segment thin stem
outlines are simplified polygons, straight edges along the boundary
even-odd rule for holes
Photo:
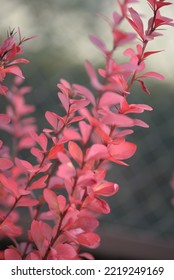
[[[4,222],[15,208],[17,204],[23,196],[24,195],[20,195],[14,202],[11,208],[10,209],[3,218],[3,220],[2,218],[0,224]],[[28,189],[28,188],[36,175],[40,172],[39,171],[38,169],[28,181],[25,188],[24,188],[25,190]],[[48,153],[46,153],[43,158],[40,164],[39,169],[41,168],[46,158],[47,154]]]
[[[144,55],[147,45],[149,41],[148,40],[144,40],[143,42],[142,51],[141,55],[137,63],[137,66],[139,66],[144,59]],[[148,31],[147,29],[147,36],[149,36],[154,32],[155,28],[155,23],[157,12],[158,11],[154,10],[154,14],[151,26],[150,27]],[[136,69],[132,76],[132,77],[127,90],[128,90],[129,92],[132,87],[136,78],[136,77],[138,70],[139,69]]]

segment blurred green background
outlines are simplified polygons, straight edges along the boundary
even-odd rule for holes
[[[154,81],[147,83],[153,95],[149,97],[138,88],[135,88],[129,99],[131,103],[147,103],[155,109],[142,115],[142,119],[151,125],[149,129],[137,128],[135,133],[127,139],[138,144],[138,150],[134,158],[129,160],[130,167],[114,166],[107,177],[120,185],[120,189],[117,195],[108,199],[111,206],[111,214],[101,218],[101,224],[99,229],[102,239],[101,247],[94,251],[97,259],[111,258],[148,259],[172,259],[174,255],[174,208],[171,203],[173,192],[170,186],[170,180],[174,171],[174,50],[174,29],[168,26],[163,36],[151,44],[150,49],[155,50],[165,49],[165,52],[155,55],[147,63],[149,71],[158,71],[167,77],[164,82]],[[35,39],[26,43],[24,47],[25,52],[24,57],[30,60],[30,64],[22,66],[23,72],[26,78],[25,84],[32,86],[33,91],[28,99],[28,103],[34,103],[36,107],[36,115],[40,130],[47,126],[44,115],[46,110],[59,112],[60,106],[57,96],[57,84],[60,78],[64,78],[71,82],[83,84],[87,86],[89,82],[84,67],[84,60],[88,59],[96,66],[103,65],[104,60],[101,54],[89,41],[88,34],[96,34],[106,40],[109,47],[111,38],[107,24],[97,17],[96,12],[111,16],[113,9],[117,9],[117,1],[111,0],[32,0],[28,1],[22,0],[0,0],[0,21],[1,25],[0,34],[1,41],[6,38],[6,30],[20,27],[22,35],[26,37],[37,35]],[[140,1],[139,5],[134,5],[141,14],[149,9],[145,1]],[[164,8],[165,15],[174,18],[174,7]],[[117,57],[120,62],[122,58],[120,52]]]

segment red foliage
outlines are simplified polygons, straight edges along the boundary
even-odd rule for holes
[[[128,100],[134,83],[139,82],[142,90],[150,94],[143,80],[149,78],[164,79],[160,73],[145,71],[145,59],[160,51],[146,51],[149,42],[159,36],[158,27],[165,25],[174,25],[172,20],[161,15],[161,9],[171,3],[164,1],[151,0],[147,1],[154,14],[149,20],[146,30],[140,15],[128,5],[138,1],[132,0],[119,1],[120,13],[115,11],[111,20],[102,16],[109,24],[113,40],[112,48],[108,50],[105,43],[95,35],[90,35],[90,40],[103,53],[106,63],[104,69],[95,70],[90,62],[86,60],[85,64],[92,88],[89,89],[82,85],[74,84],[70,85],[66,80],[62,79],[58,85],[59,90],[58,97],[65,112],[63,116],[47,111],[44,116],[52,128],[45,128],[41,134],[37,134],[37,129],[34,118],[27,116],[35,110],[34,106],[25,104],[25,94],[30,92],[30,88],[21,86],[22,71],[16,64],[29,62],[22,58],[16,59],[17,55],[21,53],[21,44],[29,39],[22,39],[19,31],[19,42],[17,44],[12,31],[9,36],[0,46],[0,82],[3,82],[8,73],[18,76],[10,90],[0,84],[0,93],[6,96],[9,103],[5,114],[0,114],[0,128],[11,134],[12,146],[10,150],[0,139],[0,201],[1,205],[0,216],[0,232],[1,238],[7,237],[11,239],[12,245],[1,252],[1,259],[37,259],[64,259],[73,259],[93,258],[89,253],[80,253],[81,246],[89,248],[96,248],[100,243],[100,237],[95,231],[99,224],[98,217],[102,214],[108,214],[110,210],[109,204],[102,198],[116,194],[119,188],[118,184],[106,180],[106,168],[108,162],[124,165],[129,165],[125,161],[134,155],[136,151],[136,145],[126,140],[127,136],[132,133],[134,126],[149,127],[146,123],[139,119],[135,119],[131,114],[137,114],[152,110],[151,106],[144,104],[129,104]],[[28,207],[31,217],[27,240],[21,243],[16,241],[17,237],[22,237],[23,229],[20,213],[15,210],[19,207]],[[137,35],[141,41],[136,46],[136,51],[132,48],[125,49],[124,55],[130,57],[129,61],[125,63],[118,63],[113,57],[117,48],[134,40]],[[20,159],[18,153],[23,149],[29,149],[35,160],[34,165],[25,159]],[[120,30],[120,23],[126,19],[133,29],[134,33],[130,33]],[[63,189],[63,194],[58,194],[60,189]],[[42,205],[46,206],[42,212]]]

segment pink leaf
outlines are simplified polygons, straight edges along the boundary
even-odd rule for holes
[[[98,78],[96,72],[93,67],[91,63],[88,61],[86,61],[85,64],[86,70],[90,79],[92,86],[97,89],[100,90],[104,87],[99,83]]]
[[[45,114],[45,116],[47,120],[54,129],[57,130],[58,126],[58,122],[61,121],[64,125],[64,119],[58,115],[56,113],[47,111]]]
[[[113,15],[114,25],[116,26],[120,23],[121,17],[119,13],[115,11],[114,10]]]
[[[55,193],[51,190],[49,189],[45,189],[43,195],[44,193],[44,198],[45,200],[48,204],[50,211],[54,211],[53,212],[58,214],[59,217],[59,211],[57,197]]]
[[[91,129],[92,129],[90,125],[83,121],[80,121],[79,123],[80,131],[82,135],[83,143],[86,144],[89,138],[91,133]]]
[[[40,254],[38,250],[33,250],[32,252],[27,255],[26,260],[41,260],[41,258]]]
[[[164,80],[164,76],[158,73],[154,72],[147,72],[142,75],[137,77],[137,79],[144,78],[155,78],[159,80]]]
[[[97,213],[109,214],[110,212],[110,208],[107,202],[104,200],[100,198],[96,197],[90,197],[88,196],[85,200],[83,204],[83,207],[87,207],[90,210]]]
[[[13,162],[10,160],[6,158],[0,158],[0,168],[1,170],[5,170],[11,168],[13,166]]]
[[[138,119],[134,119],[134,125],[146,128],[150,128],[148,127],[150,126],[143,121]]]
[[[24,171],[27,172],[33,171],[34,168],[33,167],[28,161],[19,159],[20,158],[15,158],[15,161],[16,165]]]
[[[46,152],[47,148],[48,140],[44,133],[40,133],[42,134],[38,135],[38,141],[37,141],[39,145],[40,145],[44,152],[45,150]]]
[[[64,209],[65,211],[66,203],[66,198],[62,195],[58,195],[57,198],[57,200],[59,207],[60,212],[63,213]]]
[[[119,188],[118,184],[115,184],[111,182],[105,182],[100,184],[99,184],[94,187],[93,190],[94,191],[96,195],[107,196],[111,196],[115,194],[115,192],[116,194]]]
[[[133,8],[129,8],[128,10],[129,10],[132,20],[131,21],[128,17],[129,24],[130,23],[135,30],[144,41],[144,30],[143,23],[139,15]]]
[[[38,133],[32,132],[31,135],[35,142],[36,141],[38,143],[43,150],[44,151],[48,150],[47,149],[48,140],[44,133],[42,133],[39,135],[36,134]]]
[[[101,39],[94,35],[90,35],[89,37],[92,43],[97,47],[105,54],[107,53],[107,51],[106,47],[104,43]]]
[[[37,189],[44,188],[46,185],[45,181],[47,180],[48,176],[49,175],[46,175],[42,177],[31,184],[30,189],[31,190]]]
[[[57,158],[58,151],[59,152],[63,152],[64,150],[64,145],[59,143],[57,143],[56,145],[55,143],[55,147],[54,145],[50,150],[48,154],[48,159],[52,159]]]
[[[99,235],[95,233],[90,232],[88,233],[83,233],[78,235],[77,237],[77,241],[82,245],[89,248],[97,248],[100,244],[100,239]]]
[[[18,149],[23,150],[21,149],[26,149],[30,148],[34,146],[35,142],[30,136],[27,136],[23,138],[19,141],[18,145]]]
[[[4,253],[5,256],[5,260],[22,260],[22,259],[19,253],[16,249],[10,248],[8,249],[6,249]]]
[[[17,198],[21,195],[20,194],[17,182],[16,182],[11,178],[6,178],[4,174],[0,174],[0,181],[4,188],[5,187],[8,191],[9,192],[15,197]]]
[[[10,122],[10,117],[6,114],[0,114],[0,123],[7,124]]]
[[[18,66],[11,66],[6,68],[3,70],[7,73],[13,74],[18,76],[22,78],[24,78],[24,77],[21,70]]]
[[[94,96],[92,92],[87,88],[83,86],[77,84],[73,84],[73,88],[76,89],[74,90],[80,93],[84,96],[95,106],[96,104]]]
[[[49,232],[49,240],[51,237],[51,230],[49,226],[45,223],[41,221],[39,221],[33,220],[31,226],[31,234],[32,238],[34,241],[42,256],[44,255],[46,250],[49,245],[49,241],[46,238],[46,233]]]
[[[23,207],[36,206],[39,202],[38,200],[34,199],[29,195],[25,196],[27,195],[23,196],[22,196],[20,200],[17,202],[16,207]]]
[[[55,259],[60,260],[69,260],[73,259],[77,257],[77,253],[75,249],[69,244],[59,244],[57,245],[56,245],[52,251],[52,254],[55,255]]]
[[[13,222],[6,220],[4,222],[0,224],[0,232],[2,236],[2,232],[5,236],[12,237],[16,237],[21,235],[22,233],[22,229],[18,226],[15,225],[14,222]]]
[[[58,92],[58,96],[66,112],[68,113],[69,107],[69,100],[67,94],[60,92]]]
[[[84,119],[84,117],[82,116],[75,116],[77,117],[73,117],[71,121],[67,122],[70,124],[77,122],[78,122]]]
[[[69,141],[72,140],[81,140],[81,136],[79,132],[72,128],[65,128],[63,131],[63,137]]]
[[[91,159],[96,159],[94,160],[103,159],[107,158],[108,154],[108,151],[106,146],[101,144],[94,144],[88,149],[87,154],[85,158],[85,161],[89,161]]]
[[[127,142],[125,141],[118,145],[110,145],[108,149],[109,149],[109,152],[112,157],[118,159],[118,160],[122,160],[127,159],[133,156],[136,151],[136,147],[137,148],[135,144],[133,143]]]
[[[106,124],[112,125],[116,125],[118,127],[130,127],[134,126],[134,123],[132,119],[131,118],[121,114],[112,113],[111,111],[109,112],[104,112],[104,118],[103,116],[102,121]]]
[[[110,91],[106,92],[105,92],[101,97],[99,101],[99,102],[98,106],[102,108],[102,107],[107,106],[115,105],[119,103],[121,103],[124,98],[120,95],[116,93],[112,92],[108,92]]]
[[[89,216],[85,216],[85,215],[82,210],[81,213],[80,211],[81,216],[74,224],[74,228],[80,228],[84,230],[84,231],[88,231],[93,232],[99,225],[99,223],[97,219],[93,217]]]
[[[136,113],[141,113],[145,111],[143,110],[152,111],[153,109],[153,108],[145,104],[127,104],[129,103],[125,100],[127,99],[125,99],[121,102],[119,111],[121,114]]]
[[[8,91],[8,87],[4,86],[0,84],[0,94],[6,96],[6,92]]]
[[[79,146],[74,142],[70,141],[68,145],[68,149],[73,159],[80,165],[82,164],[83,160],[83,153]]]
[[[61,213],[63,212],[66,205],[66,200],[64,196],[62,195],[56,196],[56,195],[53,191],[49,189],[45,189],[44,192],[44,197],[46,201],[48,204],[50,210],[54,215],[54,216],[58,218],[60,214]]]
[[[28,64],[29,62],[29,60],[23,58],[19,58],[15,60],[14,60],[7,65],[19,64],[18,63]]]
[[[86,99],[74,100],[71,99],[70,106],[71,107],[70,112],[74,111],[72,112],[74,112],[82,108],[87,106],[89,104],[89,100]]]

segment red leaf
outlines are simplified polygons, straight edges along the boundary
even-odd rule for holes
[[[63,152],[64,150],[64,145],[59,143],[57,144],[51,148],[48,155],[48,159],[52,159],[57,158],[57,153],[59,152]]]
[[[147,93],[149,96],[150,94],[150,93],[148,89],[145,85],[145,84],[142,80],[138,80],[137,78],[137,80],[140,84],[143,91]]]
[[[144,59],[151,55],[161,52],[163,50],[159,51],[153,51],[145,52],[143,57]]]
[[[73,159],[80,165],[82,164],[83,160],[83,153],[79,146],[74,142],[70,141],[68,145],[68,149]]]
[[[159,9],[164,6],[167,6],[173,4],[171,2],[167,2],[161,1],[159,3],[159,0],[156,4],[158,9]]]

